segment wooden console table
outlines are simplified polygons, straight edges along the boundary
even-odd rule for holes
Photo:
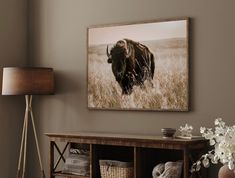
[[[154,166],[162,162],[183,160],[183,169],[181,178],[190,178],[190,173],[189,171],[192,161],[196,161],[208,145],[207,140],[201,139],[185,140],[187,139],[165,139],[160,136],[134,135],[113,134],[101,133],[90,133],[80,132],[78,133],[46,133],[50,140],[50,178],[60,177],[77,178],[100,178],[99,161],[101,159],[105,159],[125,161],[132,161],[134,164],[134,178],[152,178],[152,170]],[[59,163],[65,160],[65,153],[72,144],[83,144],[87,146],[90,152],[90,176],[86,177],[82,176],[64,174],[59,170],[57,171]],[[62,144],[64,144],[61,149],[58,145]],[[57,155],[57,161],[55,161],[55,155]],[[58,154],[56,154],[56,150]]]

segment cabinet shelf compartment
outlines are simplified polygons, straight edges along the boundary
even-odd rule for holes
[[[76,178],[89,178],[92,176],[88,175],[84,175],[86,176],[73,174],[69,172],[71,165],[67,164],[67,168],[65,169],[68,171],[63,171],[66,161],[67,158],[69,158],[71,148],[72,149],[76,149],[74,153],[77,154],[77,153],[82,154],[84,154],[85,150],[87,155],[88,154],[89,163],[88,167],[89,171],[89,174],[91,174],[91,146],[92,145],[88,144],[69,142],[64,142],[66,143],[61,142],[55,143],[57,142],[51,142],[51,144],[52,144],[50,148],[53,150],[50,155],[50,159],[55,163],[50,165],[51,167],[51,171],[52,177],[57,177]],[[74,159],[75,162],[79,161],[79,158],[75,157],[73,157],[69,159]],[[74,165],[71,171],[73,171],[78,172],[74,170]],[[56,162],[54,162],[55,160],[56,157]]]
[[[157,164],[169,162],[169,161],[173,162],[181,160],[183,161],[183,152],[180,150],[159,149],[152,148],[137,148],[138,150],[138,158],[137,167],[142,168],[137,170],[138,172],[139,177],[152,177],[152,171],[153,169]],[[183,170],[182,172],[181,177],[183,177]]]
[[[121,146],[100,145],[93,145],[92,148],[93,155],[92,162],[93,164],[92,171],[95,176],[92,177],[99,178],[101,177],[100,170],[99,160],[114,160],[126,162],[134,162],[134,149],[133,147]]]

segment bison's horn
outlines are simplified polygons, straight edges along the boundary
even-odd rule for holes
[[[108,46],[107,44],[106,52],[108,59],[110,57],[109,48],[108,50]]]
[[[130,45],[128,47],[126,58],[128,58],[132,55],[133,47],[134,46]]]

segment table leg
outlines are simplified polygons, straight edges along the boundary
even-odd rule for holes
[[[54,174],[53,176],[54,168],[54,144],[56,144],[52,141],[50,141],[50,178],[55,178]]]
[[[183,170],[184,174],[184,178],[189,178],[189,152],[187,148],[185,148],[184,151],[184,172]]]

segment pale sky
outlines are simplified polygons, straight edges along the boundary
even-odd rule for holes
[[[173,38],[186,38],[187,34],[187,30],[186,25],[187,21],[185,20],[179,20],[177,21],[156,22],[152,23],[137,24],[127,25],[118,26],[102,27],[90,28],[88,31],[88,38],[89,45],[105,44],[114,43],[124,38],[128,38],[137,41],[142,41],[155,40]]]

